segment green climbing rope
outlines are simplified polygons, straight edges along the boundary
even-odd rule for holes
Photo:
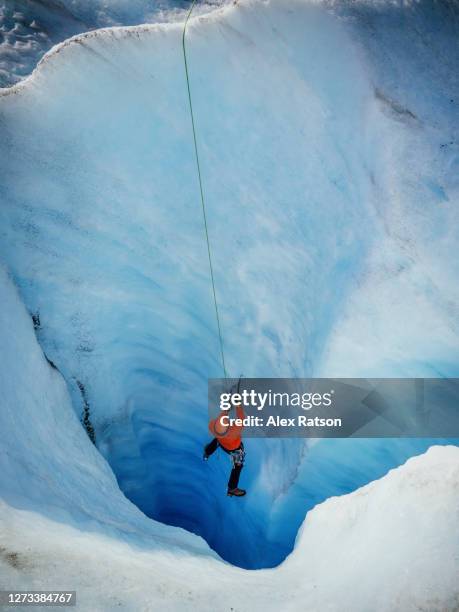
[[[195,155],[199,185],[202,210],[206,240],[212,289],[219,339],[222,365],[224,377],[227,378],[227,373],[224,354],[224,348],[216,293],[214,275],[209,235],[205,202],[202,180],[200,163],[196,135],[194,115],[193,110],[189,76],[185,41],[187,25],[197,0],[193,0],[185,21],[182,36],[182,43],[189,104],[192,128]]]

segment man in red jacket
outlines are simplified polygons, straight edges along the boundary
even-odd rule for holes
[[[212,441],[205,446],[203,459],[207,460],[215,451],[219,447],[231,457],[233,467],[229,478],[228,485],[227,495],[241,497],[246,494],[246,490],[238,488],[239,478],[244,464],[245,452],[241,437],[243,426],[234,424],[234,423],[229,424],[229,418],[243,419],[245,416],[241,405],[235,405],[236,417],[230,417],[229,411],[224,411],[215,419],[209,421],[209,430],[214,437]]]

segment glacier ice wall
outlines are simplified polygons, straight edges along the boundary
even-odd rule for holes
[[[191,80],[227,362],[231,375],[264,376],[457,375],[457,262],[451,255],[457,248],[457,93],[458,21],[453,2],[430,7],[430,3],[317,3],[276,1],[238,4],[191,21],[188,38]],[[290,551],[306,510],[327,497],[353,490],[430,445],[431,441],[323,441],[306,448],[298,441],[247,441],[249,460],[242,479],[252,493],[239,506],[228,504],[224,490],[229,466],[223,456],[203,466],[200,453],[206,438],[206,378],[221,374],[184,79],[180,23],[91,31],[52,49],[31,78],[0,95],[1,258],[8,264],[30,313],[39,316],[38,340],[67,382],[78,416],[84,404],[80,389],[83,385],[100,451],[107,458],[124,493],[149,516],[202,535],[227,560],[245,567],[274,566]]]
[[[374,376],[378,371],[390,376],[458,376],[458,264],[454,254],[458,246],[457,206],[459,182],[459,78],[455,67],[459,60],[459,23],[457,2],[361,3],[335,3],[334,8],[349,25],[355,39],[363,49],[372,71],[371,78],[382,113],[394,122],[391,138],[374,142],[374,152],[382,162],[373,178],[378,188],[377,210],[384,225],[383,237],[375,243],[366,265],[365,273],[361,276],[337,326],[329,336],[322,366],[327,373],[351,375],[357,363],[360,375]]]
[[[342,609],[410,612],[424,608],[437,612],[457,609],[458,594],[457,579],[459,448],[437,446],[381,479],[351,494],[330,499],[307,514],[292,555],[277,569],[246,572],[220,561],[201,539],[182,530],[151,521],[123,496],[108,465],[91,444],[75,416],[64,380],[47,362],[35,338],[32,323],[17,292],[4,270],[0,268],[2,307],[0,311],[0,336],[5,360],[0,371],[2,394],[0,453],[0,588],[26,590],[32,585],[49,590],[76,588],[78,610],[148,609],[187,610],[198,605],[200,610],[265,610]]]
[[[35,338],[32,322],[11,279],[2,265],[0,272],[2,307],[0,314],[0,333],[2,348],[3,366],[0,370],[2,397],[0,416],[0,467],[1,471],[0,486],[1,507],[0,528],[1,539],[0,556],[4,562],[6,541],[13,509],[35,513],[52,521],[73,526],[78,529],[128,541],[137,546],[159,551],[179,551],[216,557],[199,538],[185,531],[159,524],[146,518],[138,509],[121,494],[112,470],[90,442],[74,412],[66,383],[56,369],[49,364]]]

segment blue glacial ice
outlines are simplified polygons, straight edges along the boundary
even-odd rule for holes
[[[459,502],[459,447],[434,445],[422,456],[411,458],[406,464],[350,494],[330,498],[309,511],[296,539],[294,552],[275,570],[244,571],[220,560],[199,536],[149,519],[119,491],[113,472],[89,441],[74,412],[64,379],[47,361],[34,335],[33,323],[5,270],[0,269],[0,283],[3,301],[0,316],[3,362],[0,374],[2,393],[0,456],[1,481],[0,518],[0,588],[65,590],[70,586],[77,591],[77,610],[88,611],[189,610],[197,608],[206,612],[229,610],[331,610],[415,612],[421,609],[455,611],[459,594],[457,585],[459,533],[457,529],[457,509]]]
[[[232,376],[458,376],[458,192],[459,14],[455,3],[328,2],[278,1],[237,3],[191,20],[187,37],[191,82],[227,364]],[[29,79],[0,92],[0,196],[1,258],[8,267],[30,314],[39,317],[38,342],[67,382],[76,416],[82,417],[84,388],[100,453],[107,459],[124,494],[148,516],[200,535],[227,561],[246,568],[272,567],[290,552],[306,512],[326,498],[355,490],[429,447],[433,440],[329,440],[306,446],[301,441],[247,440],[248,462],[242,479],[251,494],[238,505],[227,503],[225,487],[229,465],[223,455],[204,465],[200,454],[207,439],[206,378],[221,375],[221,370],[184,77],[180,22],[91,30],[52,48]]]

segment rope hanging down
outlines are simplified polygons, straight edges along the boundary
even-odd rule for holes
[[[227,373],[224,354],[223,340],[217,301],[213,268],[211,251],[208,228],[205,202],[197,143],[194,117],[191,94],[185,41],[186,31],[189,19],[197,0],[193,0],[185,21],[182,36],[182,42],[188,97],[190,112],[194,145],[195,156],[197,169],[203,218],[207,247],[208,256],[212,289],[219,338],[222,366],[225,378],[228,378]]]

